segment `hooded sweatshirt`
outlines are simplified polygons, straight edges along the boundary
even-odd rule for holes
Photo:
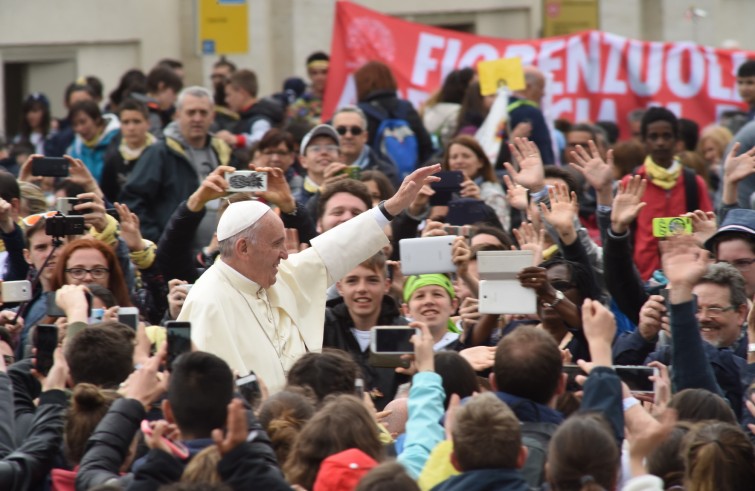
[[[105,153],[111,141],[117,134],[120,127],[120,123],[116,115],[106,113],[103,117],[105,124],[105,128],[93,141],[87,142],[77,133],[73,142],[67,151],[68,154],[74,158],[82,160],[92,175],[98,183],[101,181]]]

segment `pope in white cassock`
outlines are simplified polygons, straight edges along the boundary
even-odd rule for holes
[[[324,233],[311,241],[311,248],[289,256],[286,249],[284,228],[281,219],[266,205],[257,201],[244,201],[231,204],[219,220],[217,231],[220,255],[214,264],[202,275],[189,292],[178,319],[192,323],[192,340],[197,349],[218,355],[242,376],[253,371],[261,377],[273,393],[283,388],[288,370],[301,355],[308,351],[319,351],[322,347],[326,292],[329,287],[360,263],[376,253],[389,242],[382,229],[392,217],[400,213],[411,204],[424,184],[440,180],[432,175],[440,170],[440,164],[421,168],[406,177],[397,193],[380,205]]]

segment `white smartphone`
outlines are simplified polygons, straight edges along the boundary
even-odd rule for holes
[[[258,192],[267,190],[267,173],[263,172],[249,171],[237,171],[225,173],[225,178],[229,185],[228,190],[230,192]]]
[[[410,354],[414,353],[414,346],[410,341],[412,336],[421,334],[419,329],[406,326],[376,326],[371,329],[370,349],[372,353],[383,355],[397,355]]]
[[[89,323],[92,324],[102,322],[104,316],[105,310],[106,309],[100,308],[93,308],[92,310],[91,308],[91,313],[89,319]]]
[[[406,239],[399,240],[401,270],[404,275],[412,275],[456,272],[456,267],[452,260],[452,245],[456,236],[442,236]]]
[[[4,303],[11,303],[24,302],[32,299],[32,293],[31,282],[26,280],[19,281],[6,281],[2,282],[2,291],[0,300]]]
[[[137,330],[139,319],[139,312],[138,308],[134,307],[120,307],[118,310],[118,322],[127,325],[133,329]]]

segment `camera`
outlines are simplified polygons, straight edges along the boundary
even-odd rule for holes
[[[83,235],[85,230],[84,220],[84,216],[65,216],[60,214],[47,218],[45,225],[45,233],[50,236],[57,237],[61,237],[71,235]]]

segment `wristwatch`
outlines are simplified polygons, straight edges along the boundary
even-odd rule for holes
[[[563,292],[559,290],[555,290],[555,299],[552,303],[546,302],[543,303],[543,306],[547,308],[555,308],[560,302],[564,300],[565,296]]]

